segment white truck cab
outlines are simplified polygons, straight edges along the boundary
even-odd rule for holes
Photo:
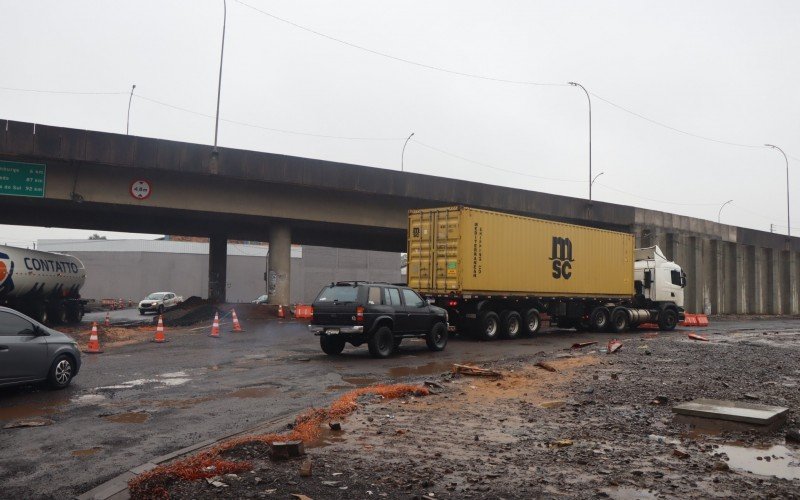
[[[672,302],[680,308],[684,308],[684,289],[686,285],[686,275],[679,265],[667,259],[658,246],[635,249],[634,254],[635,259],[634,268],[634,280],[637,294],[642,295],[644,299],[654,303],[661,303]]]

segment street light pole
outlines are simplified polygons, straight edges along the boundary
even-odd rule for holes
[[[126,135],[129,135],[130,113],[133,94],[134,91],[137,85],[133,84],[130,93],[128,109],[127,114]]]
[[[404,153],[407,145],[410,140],[415,134],[413,131],[408,137],[405,142],[402,150],[401,157],[401,172],[405,171],[404,170]]]
[[[223,67],[224,49],[227,12],[227,4],[226,0],[223,0],[224,13],[223,16],[223,27],[220,60],[218,83],[218,91],[216,109],[215,129],[214,136],[214,146],[212,155],[216,156],[218,152],[217,146],[218,138],[219,114],[221,91],[222,73]]]
[[[718,223],[721,223],[721,213],[723,208],[727,205],[733,202],[733,200],[727,200],[720,208],[718,214]]]
[[[604,172],[602,172],[597,175],[591,180],[590,187],[594,184],[594,183],[600,176],[604,174]]]
[[[592,134],[592,126],[591,105],[591,101],[590,96],[588,92],[584,86],[576,82],[568,82],[569,85],[580,87],[586,94],[589,106],[588,110],[589,122],[589,178],[590,182],[589,189],[589,201],[592,201]]]
[[[784,157],[786,164],[786,187],[787,209],[787,235],[791,238],[790,208],[789,178],[789,165],[788,158],[784,151],[780,147],[773,145],[769,144],[765,144],[765,146],[775,149],[781,152]]]

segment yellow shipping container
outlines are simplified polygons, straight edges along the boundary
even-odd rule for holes
[[[634,236],[629,234],[463,207],[410,210],[408,232],[408,285],[428,294],[459,294],[558,297],[598,297],[619,298],[632,296],[634,291],[633,280],[634,266],[633,262]]]

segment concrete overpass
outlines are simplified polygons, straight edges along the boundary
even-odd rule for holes
[[[596,201],[590,205],[587,200],[418,174],[266,153],[222,148],[214,157],[211,146],[10,121],[0,122],[0,160],[46,164],[46,187],[42,198],[0,195],[0,223],[199,236],[210,236],[209,298],[224,301],[226,239],[270,241],[270,294],[278,304],[288,301],[290,243],[404,252],[406,246],[406,214],[408,209],[458,204],[632,232],[640,245],[658,244],[687,270],[690,277],[686,295],[689,312],[798,314],[798,239],[673,214]],[[137,200],[129,193],[132,181],[146,179],[152,188],[150,197]]]

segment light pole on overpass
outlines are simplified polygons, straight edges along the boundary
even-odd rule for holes
[[[787,215],[787,235],[791,238],[790,208],[789,178],[789,165],[788,158],[784,151],[780,147],[773,145],[769,144],[765,144],[765,146],[775,149],[781,152],[784,157],[786,164],[786,181]]]
[[[718,223],[721,223],[721,213],[724,207],[729,204],[733,202],[733,200],[729,200],[724,203],[723,203],[718,212]]]
[[[589,135],[589,178],[590,182],[589,187],[589,201],[592,202],[592,182],[593,184],[592,175],[592,126],[591,105],[591,101],[590,96],[588,92],[583,85],[576,82],[568,82],[569,85],[580,87],[585,93],[588,101]]]
[[[402,150],[401,157],[401,172],[404,171],[404,154],[407,145],[410,140],[415,134],[413,131],[408,137],[405,142]]]
[[[130,93],[128,109],[127,114],[126,135],[129,135],[130,113],[133,94],[134,91],[137,85],[133,84]]]
[[[215,158],[218,153],[217,145],[218,139],[219,114],[221,91],[222,74],[223,66],[225,36],[227,12],[227,4],[226,0],[223,0],[223,27],[221,48],[218,83],[218,91],[216,107],[215,129],[214,136],[214,146],[212,154]]]

